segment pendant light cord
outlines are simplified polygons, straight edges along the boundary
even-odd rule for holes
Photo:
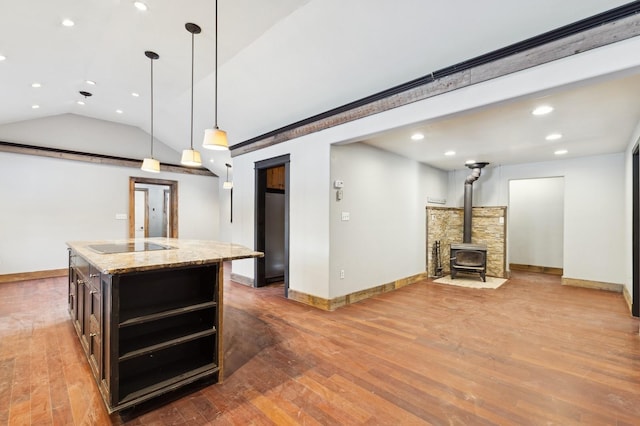
[[[153,150],[154,140],[153,131],[154,127],[153,118],[153,58],[150,58],[151,68],[150,66],[151,72],[151,97],[150,95],[151,103],[151,133],[150,131],[151,137],[151,158],[153,158]]]
[[[214,64],[215,74],[214,97],[215,110],[214,115],[214,129],[218,129],[218,104],[217,100],[218,88],[218,1],[216,0],[215,3],[215,57]]]
[[[192,151],[193,149],[193,114],[194,106],[193,108],[194,102],[194,32],[192,32],[192,38],[191,61],[191,126],[190,145]]]

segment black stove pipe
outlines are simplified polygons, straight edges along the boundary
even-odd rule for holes
[[[465,165],[472,170],[471,174],[465,179],[464,194],[463,238],[463,243],[471,243],[472,217],[472,209],[473,183],[481,176],[481,169],[490,163],[484,162],[478,162]]]

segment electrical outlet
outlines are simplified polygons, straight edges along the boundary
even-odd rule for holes
[[[344,269],[341,269],[340,272],[340,279],[344,279],[345,277],[345,273]]]
[[[350,220],[350,216],[349,212],[342,212],[341,215],[341,220],[344,221],[348,221]]]

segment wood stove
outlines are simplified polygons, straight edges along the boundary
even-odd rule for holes
[[[486,282],[486,256],[487,249],[485,244],[471,244],[472,217],[472,205],[473,183],[481,176],[481,169],[490,163],[483,162],[479,162],[466,165],[473,171],[465,180],[464,199],[463,238],[463,243],[459,244],[451,244],[450,249],[450,270],[451,278],[454,280],[458,272],[469,273],[478,273],[483,282]]]
[[[469,273],[478,273],[480,276],[483,282],[486,282],[486,245],[480,244],[466,244],[451,244],[450,255],[450,266],[451,278],[454,280],[458,272]]]

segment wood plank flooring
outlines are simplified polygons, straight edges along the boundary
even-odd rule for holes
[[[0,285],[0,425],[182,425],[299,425],[424,425],[539,425],[543,424],[640,425],[640,339],[637,320],[630,316],[621,294],[561,286],[559,277],[517,271],[512,279],[497,290],[478,290],[421,282],[328,313],[282,298],[282,287],[253,289],[225,280],[225,383],[193,387],[121,414],[107,415],[66,310],[66,278],[54,278]]]

